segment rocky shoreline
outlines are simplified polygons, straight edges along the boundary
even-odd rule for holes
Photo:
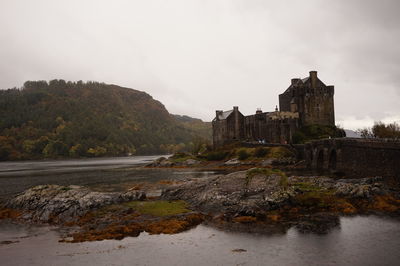
[[[48,223],[67,228],[62,240],[68,242],[77,242],[110,239],[121,239],[127,236],[136,236],[145,231],[151,234],[172,234],[187,230],[201,223],[205,223],[226,230],[268,233],[285,232],[292,227],[296,227],[300,232],[325,233],[340,225],[340,216],[367,214],[396,215],[400,214],[400,190],[397,185],[389,185],[387,181],[380,177],[352,179],[318,176],[289,175],[278,169],[274,169],[272,165],[282,165],[284,161],[268,160],[256,162],[257,167],[248,162],[237,162],[232,160],[214,163],[213,166],[226,167],[230,173],[211,177],[192,179],[177,183],[165,182],[162,187],[160,196],[146,197],[147,191],[139,187],[134,187],[124,192],[96,192],[80,186],[72,186],[42,185],[31,188],[9,200],[0,211],[0,217],[28,223]],[[165,159],[160,159],[146,167],[174,167]],[[181,167],[198,167],[202,162],[183,161]],[[231,168],[239,165],[245,168]],[[207,168],[211,164],[202,164]]]

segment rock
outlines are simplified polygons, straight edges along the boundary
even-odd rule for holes
[[[147,196],[145,192],[137,190],[133,190],[120,194],[119,198],[120,196],[121,201],[127,201],[142,200],[146,199],[146,195]]]
[[[276,209],[290,201],[290,198],[296,193],[292,187],[284,188],[279,185],[281,176],[275,174],[268,176],[258,175],[248,178],[245,170],[225,175],[199,179],[167,189],[162,193],[162,198],[169,200],[179,199],[188,201],[193,206],[198,208],[203,211],[211,213],[229,213],[233,215],[248,216],[256,215],[258,212]]]
[[[230,250],[233,252],[239,253],[243,252],[247,252],[247,250],[239,248],[240,249],[236,249]]]
[[[23,218],[41,222],[47,222],[54,221],[63,222],[72,220],[76,217],[81,216],[89,211],[106,205],[118,203],[123,201],[140,200],[145,198],[144,192],[138,191],[129,191],[124,193],[94,192],[84,187],[76,186],[41,185],[29,189],[10,200],[6,205],[8,208],[19,209],[29,211],[21,217]]]
[[[152,162],[146,165],[146,167],[170,167],[174,165],[174,163],[170,161],[166,158],[165,157],[161,157]]]
[[[274,160],[275,159],[270,159],[272,158],[264,160],[261,162],[261,166],[263,167],[272,165],[272,164]]]
[[[242,163],[236,158],[234,158],[229,160],[225,162],[224,161],[224,165],[231,166],[239,165]]]
[[[196,165],[200,163],[200,161],[192,159],[188,159],[184,161],[183,164],[184,165],[189,166]]]
[[[386,189],[383,185],[383,183],[379,183],[377,182],[384,180],[380,177],[371,177],[373,178],[349,179],[342,179],[338,180],[334,186],[336,190],[336,195],[341,196],[352,198],[361,198],[370,199],[374,195],[382,195],[387,193]]]
[[[283,158],[276,158],[272,160],[271,165],[276,166],[283,166],[292,165],[296,163],[296,159],[295,158],[285,157]]]

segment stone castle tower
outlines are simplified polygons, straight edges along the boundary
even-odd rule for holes
[[[254,115],[244,116],[235,105],[232,110],[226,111],[216,110],[216,116],[212,121],[213,133],[213,143],[215,148],[230,142],[241,141],[256,141],[270,143],[291,143],[293,134],[299,129],[304,126],[314,124],[335,126],[334,105],[334,86],[327,86],[318,78],[316,71],[310,71],[308,77],[302,79],[298,78],[292,79],[289,87],[283,93],[279,95],[279,102],[280,110],[276,109],[270,112],[262,112],[259,108]]]
[[[317,76],[317,71],[310,71],[310,76],[303,79],[295,78],[291,80],[291,84],[285,92],[279,95],[279,101],[280,111],[291,112],[298,112],[301,125],[319,124],[320,125],[335,125],[334,108],[334,86],[326,86]]]

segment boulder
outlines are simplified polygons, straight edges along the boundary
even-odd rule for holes
[[[196,165],[200,163],[200,161],[192,159],[188,159],[184,161],[183,164],[184,165],[189,166]]]
[[[234,159],[231,159],[225,162],[224,165],[231,166],[239,165],[242,163],[236,158],[232,158]]]
[[[24,216],[24,218],[34,221],[42,222],[59,221],[63,222],[72,220],[76,217],[84,215],[87,212],[96,208],[125,201],[140,200],[145,198],[144,192],[138,191],[130,191],[122,193],[112,192],[97,192],[91,191],[87,188],[79,186],[40,185],[29,189],[18,195],[7,202],[6,207],[28,211]]]

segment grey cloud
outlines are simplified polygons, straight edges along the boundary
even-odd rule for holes
[[[400,99],[400,17],[397,13],[400,8],[400,2],[393,0],[341,0],[331,1],[317,0],[299,1],[231,0],[111,1],[104,1],[2,0],[0,4],[0,88],[19,86],[26,80],[61,78],[71,80],[95,80],[122,85],[146,91],[165,104],[171,112],[185,114],[211,120],[215,109],[227,109],[237,104],[245,114],[254,112],[258,106],[267,111],[272,110],[278,102],[278,94],[285,90],[292,77],[305,77],[309,70],[318,70],[320,78],[325,82],[336,86],[336,112],[338,120],[345,126],[352,127],[352,120],[367,121],[395,117],[400,111],[398,103]]]

